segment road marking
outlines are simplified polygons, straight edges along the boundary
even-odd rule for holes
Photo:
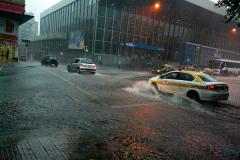
[[[81,88],[79,86],[72,82],[68,80],[54,72],[47,70],[44,69],[44,71],[45,71],[55,76],[65,82],[74,87],[78,90],[79,90],[86,95],[92,98],[92,95],[88,93],[88,92]]]
[[[127,105],[117,106],[113,106],[111,107],[117,109],[120,108],[128,108],[137,107],[141,107],[151,105],[158,105],[159,103],[160,102],[156,102],[152,103],[148,103],[136,104]]]

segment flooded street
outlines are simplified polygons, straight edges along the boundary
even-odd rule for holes
[[[184,97],[179,97],[174,95],[154,94],[147,81],[152,75],[146,72],[126,71],[113,68],[99,68],[96,75],[68,73],[65,66],[54,68],[43,67],[37,64],[33,65],[4,66],[0,71],[0,160],[36,160],[61,159],[65,160],[92,159],[132,159],[136,160],[145,159],[213,159],[220,160],[229,159],[236,160],[240,159],[240,102],[239,97],[240,93],[236,87],[240,85],[238,79],[223,79],[230,87],[230,100],[226,102],[213,103],[207,102],[201,104]]]

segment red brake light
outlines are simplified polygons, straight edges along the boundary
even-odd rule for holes
[[[208,85],[207,88],[209,90],[216,90],[216,87],[213,85]]]
[[[96,67],[96,64],[93,64],[93,67]]]
[[[86,67],[82,64],[80,64],[80,67]]]

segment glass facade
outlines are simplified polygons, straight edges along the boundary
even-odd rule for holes
[[[94,26],[96,10],[97,7],[96,0],[77,0],[43,17],[41,17],[40,31],[40,35],[46,35],[54,33],[67,33],[75,31],[79,31],[83,33],[84,35],[85,41],[85,45],[89,46],[90,52],[93,45],[93,41],[95,33]],[[55,39],[49,40],[48,38],[49,43],[47,43],[48,46],[52,44],[56,44],[51,47],[58,47],[58,43],[59,44],[65,43],[64,42],[57,42],[61,40],[53,40]],[[65,40],[64,39],[66,45],[67,43],[65,38]],[[63,46],[67,48],[67,45]]]
[[[170,2],[164,1],[162,6],[167,6],[165,10],[157,14],[147,9],[153,3],[140,2],[137,4],[135,3],[123,6],[117,4],[117,2],[113,0],[101,0],[99,4],[97,18],[96,38],[95,43],[95,53],[102,54],[129,56],[139,55],[144,56],[154,53],[158,54],[158,52],[150,49],[141,49],[125,45],[121,45],[122,42],[126,44],[135,44],[133,45],[141,44],[163,48],[165,49],[165,58],[169,60],[178,61],[181,55],[181,44],[185,42],[191,42],[203,45],[232,50],[236,51],[240,51],[240,44],[239,39],[236,35],[235,37],[229,33],[229,26],[223,27],[219,27],[219,25],[225,25],[222,21],[222,16],[216,14],[193,5],[188,7],[189,3],[183,0],[173,1]],[[195,11],[195,16],[187,15],[183,15],[190,9]],[[209,20],[205,17],[201,16],[201,20],[197,15],[207,15],[208,13],[214,21]],[[143,5],[141,6],[135,6],[137,5]]]
[[[178,61],[181,55],[181,45],[185,42],[190,42],[213,47],[236,51],[240,51],[240,44],[239,37],[232,35],[229,31],[230,25],[225,25],[223,21],[223,17],[214,13],[191,4],[184,0],[162,1],[162,5],[161,11],[155,11],[151,10],[152,2],[141,0],[137,3],[133,0],[124,1],[110,0],[77,0],[41,18],[41,27],[40,31],[41,35],[58,32],[65,32],[80,31],[84,33],[85,43],[88,47],[91,53],[106,55],[119,55],[129,57],[145,57],[162,55],[162,51],[159,50],[160,48],[165,50],[163,59]],[[65,42],[51,42],[58,47]]]

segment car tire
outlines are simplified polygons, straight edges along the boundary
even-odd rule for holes
[[[71,72],[70,67],[71,66],[67,66],[67,71],[70,72]]]
[[[78,75],[79,74],[81,74],[81,71],[79,67],[77,70]]]
[[[97,72],[90,72],[91,74],[95,74]]]
[[[187,97],[197,102],[200,102],[200,98],[198,93],[195,91],[190,91],[187,93]]]

